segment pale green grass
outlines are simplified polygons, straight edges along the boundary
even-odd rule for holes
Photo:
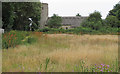
[[[76,35],[58,34],[49,34],[45,36],[38,36],[38,38],[39,38],[37,42],[31,45],[21,45],[15,48],[10,48],[7,50],[3,50],[2,69],[3,72],[20,72],[18,71],[31,72],[48,71],[55,72],[68,72],[74,70],[74,67],[79,64],[81,59],[85,61],[86,61],[85,67],[86,66],[88,66],[92,64],[106,64],[110,65],[111,68],[114,61],[115,63],[116,58],[118,58],[118,36],[116,35]],[[46,58],[50,58],[50,59],[47,65],[47,71],[46,69]]]

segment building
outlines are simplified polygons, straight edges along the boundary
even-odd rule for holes
[[[61,17],[62,19],[62,23],[61,23],[63,28],[65,29],[67,29],[79,27],[82,22],[83,21],[88,17],[75,16],[69,16],[67,17]],[[65,28],[65,27],[66,27],[67,28]]]
[[[41,15],[40,24],[40,28],[44,28],[45,24],[47,23],[48,17],[48,4],[46,3],[42,3],[42,5],[41,9],[42,7],[41,11]]]
[[[62,20],[62,24],[61,22],[62,26],[62,28],[67,29],[78,27],[79,27],[82,22],[83,21],[88,17],[76,16],[61,16]],[[42,3],[41,17],[40,24],[40,28],[44,28],[46,23],[47,23],[47,20],[48,22],[51,17],[48,17],[48,4],[46,3]]]

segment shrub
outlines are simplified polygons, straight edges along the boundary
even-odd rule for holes
[[[30,36],[30,33],[25,31],[9,31],[11,32],[7,32],[2,35],[2,48],[4,49],[8,49],[9,47],[13,47],[13,48],[17,46],[18,45],[27,43],[31,43],[30,44],[35,41],[35,38]]]

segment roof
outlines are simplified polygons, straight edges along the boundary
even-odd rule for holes
[[[47,3],[43,3],[41,4],[48,5],[48,3]]]
[[[63,16],[61,17],[62,19],[62,23],[60,23],[64,26],[70,26],[77,27],[81,25],[79,24],[83,23],[81,22],[87,18],[88,17],[84,17],[74,16]],[[52,18],[50,17],[47,19],[50,20]]]
[[[80,25],[82,22],[86,17],[72,16],[74,17],[62,17],[62,24],[65,25],[70,25],[76,27],[80,26]]]

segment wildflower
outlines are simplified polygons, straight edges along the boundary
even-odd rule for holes
[[[103,65],[102,63],[101,65]]]
[[[102,69],[104,69],[103,67]]]
[[[12,33],[10,37],[14,36],[13,35]]]
[[[104,65],[103,63],[102,67],[106,66]]]
[[[102,67],[97,67],[100,68]]]
[[[99,70],[102,72],[103,72],[103,70]]]
[[[96,64],[95,65],[96,67]]]
[[[109,65],[106,66],[109,68]]]
[[[74,72],[74,70],[71,71]]]

